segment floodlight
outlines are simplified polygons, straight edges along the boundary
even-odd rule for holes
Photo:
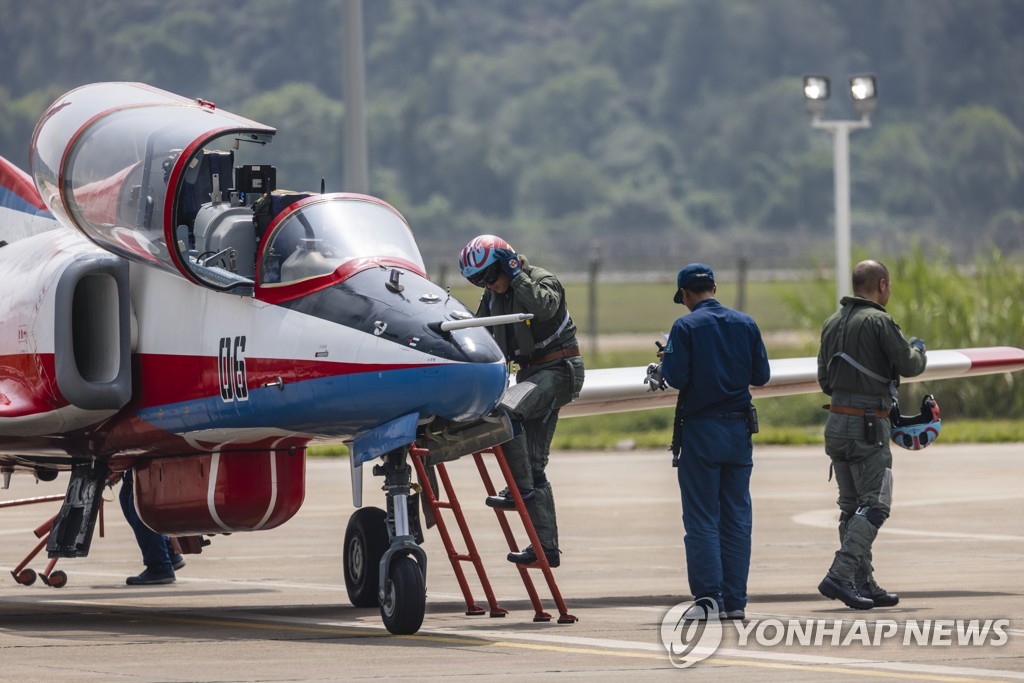
[[[804,77],[804,89],[805,105],[808,113],[814,116],[820,116],[825,110],[830,93],[829,78],[819,75],[808,75]]]
[[[804,75],[804,95],[806,108],[811,117],[812,128],[830,131],[833,136],[833,155],[835,198],[836,265],[835,270],[837,303],[850,291],[850,194],[849,135],[853,131],[871,127],[870,113],[877,107],[877,86],[874,74],[858,74],[850,77],[850,92],[854,106],[861,118],[853,120],[826,120],[822,118],[829,95],[829,79],[821,75]]]
[[[859,74],[850,77],[850,93],[854,103],[855,108],[860,115],[866,116],[873,112],[877,105],[877,88],[876,79],[873,74]]]

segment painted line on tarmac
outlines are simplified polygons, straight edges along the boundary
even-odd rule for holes
[[[988,681],[994,678],[1024,680],[1024,674],[1000,670],[869,660],[784,653],[751,652],[727,648],[720,649],[706,661],[708,666],[718,665],[852,675],[888,679],[953,682]],[[438,627],[410,635],[389,637],[458,645],[475,645],[558,653],[647,659],[667,662],[667,655],[662,647],[654,644],[608,639],[497,631],[481,634],[465,629]],[[352,621],[319,620],[299,617],[278,617],[247,615],[244,619],[188,617],[156,615],[153,620],[192,624],[227,626],[264,630],[275,629],[302,632],[347,635],[365,635],[367,630],[386,634],[384,626]]]
[[[708,665],[718,665],[842,674],[892,679],[942,681],[986,681],[994,678],[1024,680],[1024,673],[972,667],[955,667],[905,662],[883,662],[875,660],[781,653],[756,652],[726,648],[719,650],[706,661]],[[484,634],[461,628],[438,627],[421,631],[414,635],[398,637],[449,643],[487,645],[498,647],[562,653],[649,659],[667,662],[667,654],[662,646],[649,643],[599,638],[568,636],[548,633],[533,634],[510,631],[489,631]],[[368,629],[384,632],[383,626],[347,621],[327,621],[298,617],[261,617],[247,615],[244,621],[230,623],[245,628],[250,621],[260,624],[257,628],[271,628],[273,623],[289,629]]]
[[[987,534],[964,532],[947,532],[909,529],[885,525],[884,534],[889,535],[914,536],[924,538],[949,539],[979,541],[1012,542],[1019,543],[1024,541],[1024,536],[1000,534]],[[791,517],[791,521],[800,525],[831,530],[835,530],[838,520],[838,509],[834,507],[804,512]]]
[[[148,607],[109,600],[65,600],[59,599],[46,601],[53,604],[101,606],[144,616],[152,621],[261,630],[281,630],[293,632],[361,636],[376,634],[387,637],[459,645],[477,645],[558,653],[649,659],[666,662],[667,656],[663,647],[651,643],[553,634],[535,634],[510,631],[489,631],[483,634],[468,629],[441,627],[423,630],[413,635],[395,636],[387,633],[383,625],[350,620],[323,620],[311,618],[246,614],[237,618],[227,614],[180,616],[169,613],[155,613]],[[889,662],[829,656],[760,652],[723,648],[706,660],[708,666],[717,665],[851,675],[890,679],[954,682],[1002,680],[1024,680],[1024,673],[972,667],[955,667],[903,662]],[[203,582],[215,583],[268,585],[264,582],[224,581],[209,579]]]

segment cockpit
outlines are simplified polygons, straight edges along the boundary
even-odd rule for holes
[[[258,297],[279,300],[333,284],[361,270],[378,266],[397,266],[423,274],[426,270],[408,224],[396,210],[377,198],[345,193],[318,194],[275,190],[276,169],[266,165],[233,167],[231,153],[205,150],[197,156],[198,173],[185,179],[185,189],[178,203],[175,239],[185,267],[199,280],[214,288],[245,292],[255,290]]]
[[[405,218],[385,202],[364,195],[278,191],[275,167],[259,163],[260,150],[273,139],[275,129],[216,108],[211,102],[187,99],[138,83],[103,83],[78,88],[54,103],[44,115],[33,136],[32,173],[50,210],[104,248],[131,260],[161,268],[210,288],[281,302],[333,284],[364,269],[376,267],[404,268],[425,275],[425,267]]]
[[[352,195],[315,195],[294,204],[280,219],[266,237],[258,269],[260,286],[295,283],[306,279],[357,268],[367,259],[390,259],[409,261],[421,271],[425,269],[407,224],[393,209],[383,203]]]

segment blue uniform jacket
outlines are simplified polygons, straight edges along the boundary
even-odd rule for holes
[[[770,379],[770,368],[759,328],[750,316],[724,306],[714,298],[698,302],[690,314],[677,319],[672,327],[662,361],[662,374],[667,383],[681,392],[682,420],[728,412],[745,410],[751,400],[749,385],[762,386]]]

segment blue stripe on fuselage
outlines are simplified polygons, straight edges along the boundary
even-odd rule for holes
[[[140,418],[163,430],[177,434],[214,429],[272,428],[329,437],[349,436],[409,413],[417,412],[424,416],[434,415],[453,420],[471,420],[481,416],[493,409],[506,386],[508,368],[502,363],[449,363],[396,370],[357,373],[284,384],[283,389],[276,387],[250,388],[248,400],[224,402],[219,396],[147,408],[137,411]]]

